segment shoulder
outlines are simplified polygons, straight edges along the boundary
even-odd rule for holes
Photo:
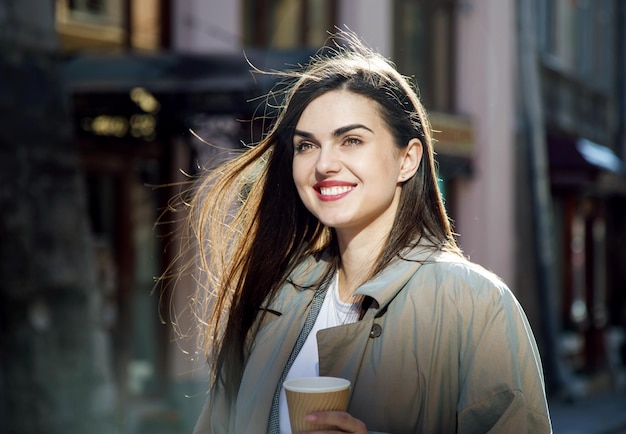
[[[424,272],[430,273],[439,278],[444,277],[451,280],[462,282],[500,287],[506,287],[505,283],[498,275],[482,266],[456,254],[445,252],[438,252],[425,263]]]
[[[292,303],[299,303],[304,293],[311,292],[319,287],[332,269],[332,259],[327,255],[322,255],[310,254],[300,258],[292,268],[286,275],[283,281],[272,296],[267,298],[261,306],[262,309],[274,310],[280,312],[285,309]]]
[[[410,281],[407,290],[417,296],[422,297],[429,294],[435,298],[451,300],[463,304],[469,302],[473,303],[487,302],[491,303],[498,302],[512,302],[515,298],[507,285],[499,276],[480,265],[470,261],[456,254],[447,252],[436,252],[427,259],[418,269]]]

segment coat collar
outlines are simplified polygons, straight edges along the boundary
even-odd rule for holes
[[[435,260],[435,254],[440,251],[432,245],[421,244],[416,247],[406,249],[402,252],[379,274],[372,279],[365,283],[356,290],[355,294],[365,295],[372,298],[376,303],[379,310],[387,306],[415,273],[420,268],[423,263]]]
[[[258,349],[250,355],[237,398],[238,413],[250,415],[247,419],[237,421],[236,432],[261,432],[266,428],[274,390],[272,387],[259,387],[265,384],[275,386],[286,363],[307,316],[308,309],[319,282],[330,269],[330,262],[326,256],[319,258],[309,257],[292,272],[287,283],[270,303],[265,304],[262,308],[269,311],[269,316],[277,316],[255,339],[254,346]],[[360,363],[348,363],[343,359],[334,360],[325,355],[335,347],[338,332],[343,338],[350,357],[348,361],[353,362],[363,357],[372,325],[420,266],[424,261],[429,261],[437,250],[431,246],[422,246],[406,250],[384,271],[360,287],[357,292],[371,297],[374,301],[361,321],[355,323],[320,331],[317,336],[320,349],[320,374],[341,376],[349,379],[355,384],[357,372],[354,368]]]
[[[392,300],[423,263],[436,260],[436,253],[441,251],[431,243],[422,241],[418,246],[408,248],[403,251],[379,274],[359,287],[354,294],[364,295],[372,298],[375,303],[370,307],[381,310]],[[305,259],[291,274],[287,284],[293,290],[281,291],[281,294],[269,303],[262,307],[280,314],[293,307],[294,295],[297,291],[292,291],[297,288],[314,290],[318,288],[315,284],[321,280],[331,266],[328,255],[322,255],[318,258],[311,256]]]

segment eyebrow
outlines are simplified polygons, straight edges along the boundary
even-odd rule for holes
[[[362,124],[351,124],[341,127],[340,127],[333,131],[332,134],[333,137],[338,137],[343,135],[355,129],[364,129],[372,133],[373,133],[373,130]],[[299,130],[294,130],[294,134],[311,140],[315,136],[311,133]]]

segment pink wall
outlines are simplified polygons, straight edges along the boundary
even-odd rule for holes
[[[457,109],[459,113],[469,115],[473,120],[476,136],[474,162],[475,176],[457,186],[458,207],[456,230],[461,234],[460,241],[462,247],[472,260],[499,274],[509,284],[514,284],[514,196],[514,168],[513,163],[515,131],[514,70],[516,48],[515,43],[516,25],[514,17],[515,2],[511,0],[467,0],[459,11],[457,42]]]
[[[393,5],[391,0],[343,0],[339,3],[338,16],[338,21],[341,26],[345,25],[362,37],[368,45],[380,53],[384,56],[389,57],[392,55],[393,47],[392,32],[393,28]]]
[[[241,52],[241,6],[240,1],[207,0],[178,0],[174,3],[173,12],[173,49],[178,51],[189,52]]]

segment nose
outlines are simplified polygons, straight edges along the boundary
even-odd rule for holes
[[[322,146],[318,154],[318,158],[316,164],[316,171],[320,174],[324,175],[338,172],[341,167],[341,163],[336,151],[333,146]]]

